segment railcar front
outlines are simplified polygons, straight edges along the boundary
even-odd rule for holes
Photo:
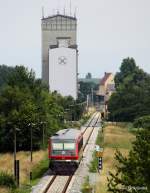
[[[52,160],[59,161],[63,160],[62,161],[66,160],[64,161],[69,161],[78,160],[77,148],[77,144],[76,143],[74,140],[60,140],[55,139],[51,140],[50,159]]]
[[[80,131],[78,130],[72,129],[68,129],[66,130],[62,130],[55,134],[55,136],[51,137],[49,143],[49,159],[53,161],[54,162],[63,162],[61,161],[70,162],[74,162],[78,163],[79,161],[80,151],[82,147],[83,143],[83,137]]]

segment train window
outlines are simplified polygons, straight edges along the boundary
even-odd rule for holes
[[[53,150],[63,150],[63,143],[53,143],[52,146],[53,146]]]
[[[75,148],[75,143],[64,143],[64,150],[74,150]]]

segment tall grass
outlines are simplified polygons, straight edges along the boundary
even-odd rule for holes
[[[0,171],[0,186],[5,186],[11,188],[15,188],[16,186],[15,181],[13,175],[10,174],[3,171]]]
[[[46,156],[42,161],[38,162],[40,163],[38,164],[35,166],[34,166],[32,171],[33,175],[33,180],[37,180],[37,179],[41,178],[48,169],[49,165],[49,160]]]
[[[20,160],[20,183],[22,184],[29,183],[29,176],[31,169],[37,166],[41,160],[45,159],[47,156],[47,150],[42,150],[34,152],[33,153],[33,161],[31,165],[30,158],[30,152],[26,152],[20,151],[22,152],[17,152],[17,160]],[[9,153],[4,153],[6,154],[1,154],[0,159],[0,170],[6,172],[7,172],[11,174],[13,173],[13,154]]]
[[[115,167],[117,163],[117,162],[114,158],[116,150],[117,148],[124,156],[128,156],[128,153],[129,151],[132,147],[132,141],[134,141],[135,137],[132,132],[129,132],[129,127],[131,127],[131,125],[126,123],[119,123],[119,125],[117,124],[114,125],[114,124],[107,125],[104,131],[104,149],[103,164],[103,168],[100,175],[99,180],[99,181],[96,185],[96,193],[108,193],[107,187],[107,183],[108,183],[107,179],[109,176],[109,172],[115,172]]]

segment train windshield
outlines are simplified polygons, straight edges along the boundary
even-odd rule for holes
[[[64,143],[64,150],[74,150],[75,148],[75,143]]]
[[[53,150],[63,150],[63,143],[53,143]]]

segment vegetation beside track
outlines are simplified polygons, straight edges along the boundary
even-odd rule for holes
[[[89,171],[92,172],[97,172],[97,165],[98,163],[96,155],[96,151],[94,151],[93,154],[93,160],[90,165],[89,167]],[[99,145],[102,149],[104,146],[104,134],[102,129],[101,129],[98,134],[96,141],[96,145]]]
[[[107,178],[110,171],[113,172],[116,170],[115,166],[117,163],[116,159],[115,161],[115,156],[116,150],[119,150],[124,156],[128,156],[128,154],[132,147],[132,143],[135,139],[135,135],[131,132],[131,129],[128,124],[124,124],[118,123],[120,124],[108,124],[104,129],[104,147],[103,164],[103,168],[99,177],[98,178],[98,182],[96,185],[96,193],[106,193],[108,192],[107,187],[108,183]]]
[[[90,188],[94,188],[96,189],[96,193],[108,193],[107,188],[108,183],[107,179],[108,175],[108,172],[112,172],[115,171],[115,163],[116,165],[115,154],[116,150],[119,150],[122,154],[127,156],[129,151],[132,147],[132,141],[134,141],[135,137],[133,133],[131,128],[131,124],[127,123],[110,123],[106,125],[105,126],[102,133],[102,131],[100,131],[97,137],[96,144],[104,148],[103,163],[103,169],[101,172],[101,174],[97,173],[97,169],[98,163],[95,151],[93,154],[93,161],[92,161],[90,166],[89,167],[89,172],[96,173],[97,179],[96,178],[97,183],[96,186],[91,186],[90,182],[86,179],[86,181],[84,185],[83,186],[83,191],[87,191],[85,192],[88,193],[87,187],[88,187],[90,191]]]
[[[41,150],[39,151],[33,152],[33,161],[32,166],[33,180],[30,184],[30,168],[31,164],[30,163],[30,152],[18,152],[17,155],[17,159],[21,160],[20,161],[20,182],[21,188],[19,189],[15,189],[15,187],[12,191],[12,186],[9,188],[5,186],[5,187],[0,185],[0,192],[8,192],[6,193],[13,192],[20,193],[24,192],[27,193],[30,189],[32,184],[36,183],[37,181],[43,174],[47,169],[48,167],[47,150]],[[13,154],[9,153],[5,153],[7,154],[1,154],[0,161],[0,166],[4,166],[0,168],[0,169],[2,172],[7,173],[10,175],[12,175],[13,171],[12,172],[13,166]],[[7,178],[4,179],[8,182]]]
[[[30,132],[32,128],[33,150],[38,150],[42,147],[44,147],[43,141],[47,141],[48,137],[53,134],[59,130],[67,127],[66,122],[69,121],[76,121],[80,120],[85,112],[86,102],[79,99],[75,100],[70,96],[63,97],[59,93],[55,92],[50,93],[47,85],[43,84],[42,80],[35,77],[35,74],[32,70],[30,71],[23,66],[9,67],[5,65],[0,66],[0,85],[0,152],[13,152],[14,148],[14,135],[16,131],[16,141],[17,151],[29,151],[31,147],[30,146],[30,141],[31,139]]]
[[[29,178],[30,168],[30,152],[28,152],[22,151],[17,153],[17,159],[21,160],[20,161],[20,183],[21,185],[19,189],[12,188],[12,186],[9,188],[5,186],[5,187],[0,184],[0,192],[7,193],[13,192],[14,193],[26,193],[30,192],[31,186],[36,184],[38,183],[40,179],[47,170],[49,165],[49,161],[47,157],[48,152],[47,149],[46,150],[42,150],[34,152],[33,153],[32,175],[32,179],[31,183]],[[0,170],[6,174],[8,173],[8,177],[12,175],[13,171],[13,154],[11,153],[3,153],[5,154],[1,154],[0,161],[0,166],[4,165],[3,166]],[[90,117],[93,112],[93,109],[92,111],[84,115],[80,121],[79,119],[79,126],[85,124]],[[74,122],[72,122],[68,124],[73,127],[76,127],[76,123]],[[6,181],[7,183],[7,178]],[[9,163],[8,161],[9,159]]]
[[[20,184],[30,184],[29,176],[31,170],[30,169],[31,164],[30,163],[31,135],[31,129],[32,131],[32,139],[33,143],[32,147],[34,152],[33,155],[33,182],[35,183],[40,176],[42,176],[45,171],[48,167],[48,158],[46,161],[45,157],[47,157],[47,150],[39,150],[47,147],[47,143],[48,137],[52,135],[56,132],[61,129],[67,128],[68,126],[75,127],[79,127],[88,120],[89,115],[85,114],[85,109],[86,103],[80,99],[75,100],[70,96],[64,97],[56,92],[50,93],[48,87],[42,83],[41,79],[37,79],[34,72],[29,70],[23,66],[9,67],[5,65],[0,65],[0,135],[0,171],[4,172],[3,179],[6,183],[9,178],[9,175],[13,174],[13,161],[14,141],[14,136],[16,132],[16,139],[17,159],[20,160]],[[0,187],[0,192],[7,192],[10,190],[1,186]],[[19,189],[14,191],[24,191]],[[26,187],[25,188],[25,192],[27,192]]]

